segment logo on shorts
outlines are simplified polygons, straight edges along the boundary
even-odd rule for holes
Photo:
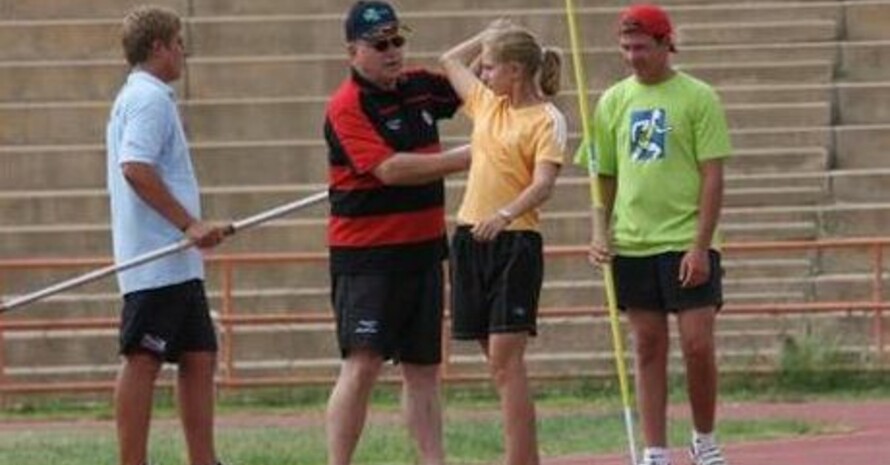
[[[433,126],[435,122],[432,116],[428,111],[424,110],[423,110],[421,114],[424,121],[428,126]]]
[[[357,327],[355,330],[355,334],[377,334],[379,325],[377,320],[359,320]]]
[[[402,127],[402,120],[400,119],[394,119],[390,120],[385,123],[387,127],[388,128],[393,131],[400,131]]]
[[[526,315],[526,309],[522,307],[514,307],[513,312],[514,315],[518,317],[522,317]]]
[[[141,347],[155,353],[162,353],[166,352],[167,342],[163,339],[159,337],[149,334],[144,334],[140,342]]]

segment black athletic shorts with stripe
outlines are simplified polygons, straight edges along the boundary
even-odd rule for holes
[[[216,335],[210,315],[203,281],[195,279],[181,283],[162,287],[132,292],[125,294],[120,329],[120,353],[124,355],[136,352],[148,352],[165,362],[177,362],[183,352],[217,352]]]
[[[439,263],[427,269],[414,272],[370,274],[333,273],[332,278],[332,301],[336,318],[338,341],[342,356],[346,357],[352,349],[366,348],[380,354],[387,360],[422,365],[438,364],[441,360],[441,345],[443,302],[443,271]]]
[[[641,257],[616,256],[613,263],[618,305],[622,310],[637,309],[675,312],[697,308],[714,306],[719,310],[723,302],[721,257],[718,251],[710,250],[709,255],[711,273],[707,282],[692,288],[684,288],[680,286],[679,274],[680,262],[685,252],[668,252],[651,256]]]
[[[469,226],[459,226],[456,230],[452,242],[451,252],[452,314],[452,338],[465,340],[483,339],[494,333],[526,332],[533,337],[537,332],[536,324],[539,298],[543,279],[543,248],[541,235],[534,231],[503,231],[491,242],[478,242],[472,236]]]

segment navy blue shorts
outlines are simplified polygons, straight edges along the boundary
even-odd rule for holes
[[[336,317],[338,341],[342,356],[346,357],[351,350],[361,348],[370,349],[389,360],[421,365],[433,365],[441,362],[441,350],[443,299],[443,270],[438,264],[428,269],[409,273],[356,274],[335,273],[332,277],[332,302]]]
[[[454,339],[484,339],[493,333],[525,332],[532,336],[537,334],[538,303],[544,274],[542,237],[536,231],[503,231],[491,242],[479,242],[473,238],[468,226],[457,227],[453,238],[451,250],[452,314],[452,334]]]
[[[192,280],[186,282],[163,287],[132,292],[125,294],[120,329],[120,353],[125,355],[136,352],[146,352],[154,355],[163,361],[177,362],[183,352],[217,352],[216,337],[202,280]]]
[[[684,252],[670,252],[644,257],[615,256],[613,267],[618,305],[622,309],[641,309],[676,312],[689,309],[714,306],[718,309],[723,305],[721,255],[716,251],[710,249],[709,254],[711,273],[707,282],[692,288],[682,288],[679,279],[679,268]]]

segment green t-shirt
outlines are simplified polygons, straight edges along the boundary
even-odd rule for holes
[[[594,116],[594,168],[598,174],[617,177],[617,192],[612,216],[613,246],[618,254],[630,256],[645,256],[671,251],[686,251],[694,244],[697,228],[701,179],[698,163],[702,161],[730,156],[731,148],[725,115],[717,95],[709,85],[682,72],[678,72],[670,79],[655,85],[644,85],[632,76],[618,83],[606,91],[599,100]],[[587,165],[587,151],[583,145],[579,150],[576,163]],[[714,244],[719,244],[719,234],[715,233]]]

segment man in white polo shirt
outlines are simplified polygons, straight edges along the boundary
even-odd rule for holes
[[[107,181],[111,202],[112,230],[115,261],[121,262],[180,240],[184,235],[200,248],[214,247],[224,239],[226,228],[209,224],[200,219],[199,192],[173,90],[168,84],[180,78],[185,56],[179,17],[172,11],[155,7],[136,7],[123,19],[122,44],[128,63],[134,68],[114,102],[107,128]],[[192,248],[120,273],[118,280],[124,303],[120,329],[120,351],[123,361],[115,392],[116,419],[121,465],[143,465],[147,463],[147,445],[154,385],[163,362],[178,363],[177,395],[191,465],[218,465],[213,442],[213,378],[216,362],[217,343],[204,290],[204,272],[201,253]]]

